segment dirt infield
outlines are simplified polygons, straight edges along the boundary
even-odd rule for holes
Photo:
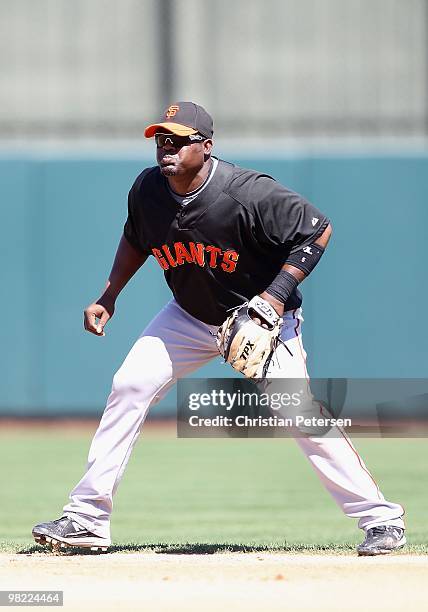
[[[260,610],[318,610],[349,611],[367,609],[402,611],[410,606],[419,610],[425,609],[428,598],[428,560],[426,556],[408,555],[368,558],[344,555],[255,554],[229,553],[213,555],[143,554],[120,554],[58,556],[43,554],[28,554],[0,555],[0,586],[2,590],[50,589],[64,591],[64,610],[143,610],[161,612],[181,612],[230,610],[234,612]]]

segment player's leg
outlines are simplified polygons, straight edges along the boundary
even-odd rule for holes
[[[151,322],[134,345],[113,379],[112,389],[104,412],[89,451],[87,470],[83,477],[70,494],[70,501],[62,511],[79,525],[104,542],[110,544],[110,515],[112,511],[113,497],[121,478],[150,406],[154,405],[169,389],[177,379],[193,371],[218,355],[215,339],[210,332],[216,331],[216,327],[207,325],[190,316],[172,300]],[[89,541],[88,535],[76,529],[76,543]],[[58,530],[68,529],[72,532],[74,526],[59,524]],[[32,532],[43,536],[43,529],[39,526]]]
[[[367,532],[380,526],[389,526],[400,530],[404,529],[403,515],[404,511],[401,505],[385,499],[374,479],[347,435],[341,428],[330,428],[324,435],[296,436],[296,440],[312,465],[321,481],[339,506],[347,516],[359,519],[358,526]],[[279,347],[277,357],[267,375],[273,378],[297,378],[309,380],[306,367],[306,354],[303,347],[300,329],[300,311],[289,311],[285,316],[282,336],[289,351],[284,347]],[[400,545],[404,543],[403,535],[398,532]]]

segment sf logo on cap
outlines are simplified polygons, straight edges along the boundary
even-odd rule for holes
[[[166,117],[169,118],[170,118],[174,117],[179,110],[179,106],[175,105],[171,105],[168,109],[166,113]]]

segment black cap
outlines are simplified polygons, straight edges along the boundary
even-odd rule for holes
[[[202,106],[192,102],[182,101],[171,105],[166,109],[160,122],[155,124],[150,125],[145,128],[145,135],[147,139],[153,137],[155,133],[164,129],[180,136],[187,136],[193,134],[199,133],[208,138],[213,137],[213,122],[212,118]]]

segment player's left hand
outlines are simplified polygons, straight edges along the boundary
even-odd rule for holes
[[[226,361],[236,370],[242,373],[249,378],[263,378],[266,374],[274,352],[280,341],[280,335],[282,323],[282,319],[276,312],[272,305],[259,296],[255,296],[252,300],[235,309],[232,313],[219,328],[216,340],[219,351]]]

